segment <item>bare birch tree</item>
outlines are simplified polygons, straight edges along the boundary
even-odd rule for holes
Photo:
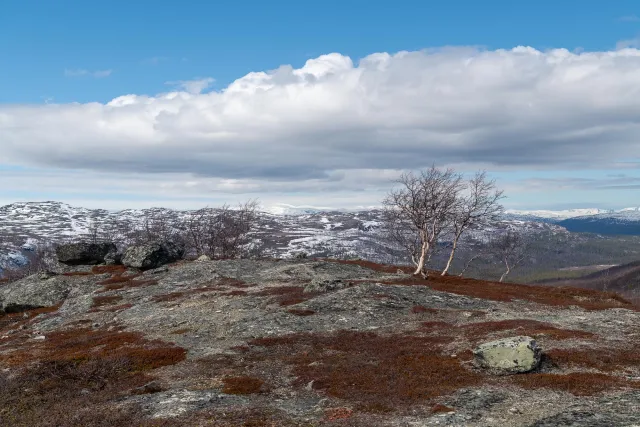
[[[447,263],[441,274],[444,276],[450,268],[461,237],[468,229],[473,228],[485,227],[496,221],[498,217],[503,211],[503,207],[499,203],[500,199],[504,198],[503,191],[496,189],[495,180],[488,180],[485,171],[480,171],[466,183],[465,188],[466,194],[456,194],[458,199],[453,210],[451,219],[448,221],[451,226],[451,232],[453,236],[452,247]]]
[[[257,212],[258,203],[255,199],[241,204],[236,209],[232,209],[228,204],[216,209],[210,208],[200,209],[192,213],[185,221],[184,229],[190,246],[197,255],[207,255],[213,258],[232,258],[240,256],[244,248],[250,241],[250,233],[256,226],[258,217]]]
[[[494,239],[490,244],[492,251],[495,255],[505,266],[505,270],[498,281],[501,282],[518,266],[523,262],[526,257],[528,249],[528,245],[525,239],[521,234],[511,230]]]
[[[441,170],[433,166],[417,176],[410,172],[402,175],[397,182],[402,187],[390,191],[383,201],[384,210],[383,217],[388,236],[408,251],[412,261],[416,268],[413,274],[427,276],[425,265],[436,245],[439,236],[450,226],[449,222],[454,214],[458,199],[458,195],[463,187],[463,181],[462,176],[451,169]]]

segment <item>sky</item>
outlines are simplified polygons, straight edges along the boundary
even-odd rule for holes
[[[377,206],[402,172],[420,170],[433,164],[470,174],[482,168],[505,192],[504,207],[514,209],[621,208],[640,205],[640,9],[638,1],[586,2],[579,0],[523,2],[497,0],[432,2],[396,0],[388,2],[330,0],[308,4],[290,1],[155,1],[1,0],[0,5],[0,205],[20,201],[59,200],[77,206],[116,209],[158,206],[187,209],[257,199],[266,207],[281,204],[355,209]]]

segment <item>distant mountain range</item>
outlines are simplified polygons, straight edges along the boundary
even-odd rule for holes
[[[515,210],[506,210],[505,217],[513,219],[519,219],[529,221],[540,221],[555,224],[560,226],[571,232],[584,232],[608,235],[640,235],[640,207],[631,207],[618,210],[606,210],[594,208],[586,209],[576,209],[556,211],[544,210],[533,210],[529,211]]]
[[[376,209],[356,211],[323,211],[324,208],[278,205],[262,209],[259,216],[259,226],[253,240],[262,245],[263,254],[283,258],[290,257],[299,252],[307,252],[310,256],[357,257],[389,262],[390,258],[379,258],[389,255],[389,245],[380,233],[381,211]],[[102,209],[88,209],[57,202],[41,202],[15,203],[0,207],[0,267],[14,267],[26,262],[25,253],[31,250],[37,241],[48,241],[57,242],[88,233],[91,222],[95,222],[101,227],[108,227],[113,220],[127,220],[137,224],[148,214],[160,215],[169,219],[188,216],[191,212],[159,208],[136,210],[109,211]],[[521,231],[535,233],[545,231],[566,232],[562,227],[542,221],[523,220],[519,218],[506,218],[496,227],[501,228],[516,228]],[[481,233],[490,233],[494,230],[485,230]]]

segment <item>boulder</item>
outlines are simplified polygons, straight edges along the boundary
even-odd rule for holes
[[[118,250],[113,250],[106,254],[104,258],[104,263],[107,265],[118,265],[122,263],[122,254],[117,251]]]
[[[132,246],[126,249],[122,257],[122,264],[128,267],[144,270],[154,269],[166,264],[180,260],[184,255],[184,247],[168,241],[158,241],[147,244]]]
[[[70,279],[68,277],[59,275],[44,278],[42,274],[35,274],[9,284],[0,288],[0,311],[7,313],[18,312],[31,309],[45,307],[51,307],[60,304],[65,300],[71,289]]]
[[[73,266],[82,265],[93,265],[100,264],[105,262],[105,256],[111,252],[116,252],[117,250],[116,246],[112,243],[74,243],[70,244],[65,244],[61,245],[56,248],[56,254],[59,262],[64,264]]]
[[[509,374],[529,372],[537,368],[540,364],[542,351],[533,338],[526,336],[515,336],[485,343],[478,346],[473,352],[476,364],[497,374]]]
[[[195,260],[199,262],[204,262],[211,261],[211,258],[207,255],[201,255]]]

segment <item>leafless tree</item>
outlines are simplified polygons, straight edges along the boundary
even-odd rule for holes
[[[470,266],[474,260],[481,258],[483,254],[481,253],[474,253],[468,258],[464,264],[464,265],[458,276],[463,278],[463,276],[466,271]]]
[[[216,209],[206,207],[193,212],[184,220],[184,228],[187,242],[196,255],[207,255],[213,258],[234,258],[242,255],[244,251],[250,243],[250,234],[256,228],[258,216],[257,214],[258,200],[250,200],[233,209],[228,204]]]
[[[446,265],[441,274],[444,276],[450,268],[461,237],[469,228],[476,228],[485,227],[496,221],[498,217],[503,211],[503,207],[498,203],[503,197],[503,191],[496,189],[495,180],[488,180],[485,170],[476,173],[474,177],[467,182],[464,189],[467,194],[456,194],[457,199],[449,221],[453,238],[452,243],[452,248]]]
[[[490,246],[492,253],[505,265],[505,270],[498,281],[501,282],[518,266],[523,262],[526,257],[528,250],[528,245],[526,240],[521,234],[511,230],[510,230],[496,238],[490,242]]]
[[[413,274],[427,276],[425,265],[437,243],[438,237],[450,226],[449,222],[454,214],[459,200],[458,195],[463,187],[463,181],[462,176],[451,169],[441,170],[433,166],[417,176],[410,172],[402,175],[397,182],[402,186],[389,192],[383,201],[384,210],[383,215],[387,235],[408,252],[416,269]]]

